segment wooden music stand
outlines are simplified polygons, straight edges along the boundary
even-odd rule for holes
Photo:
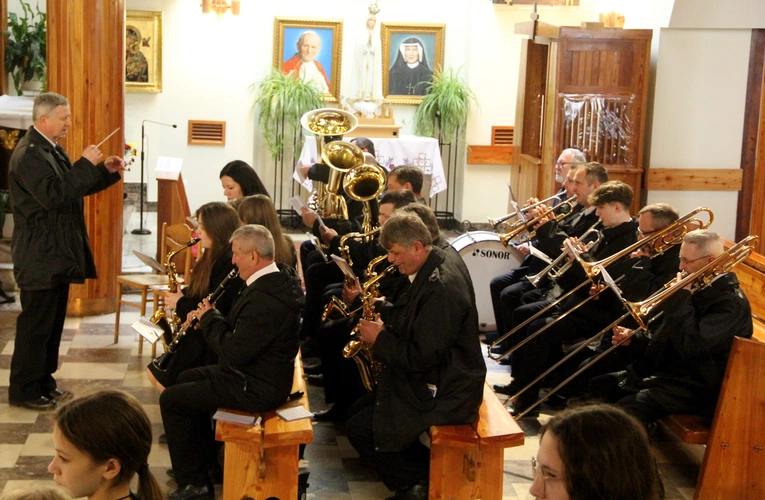
[[[161,228],[164,222],[168,225],[181,224],[186,222],[186,218],[191,215],[188,201],[181,173],[179,171],[177,179],[157,178],[158,186],[157,217],[157,227]],[[157,238],[157,260],[162,262],[164,258],[160,253],[162,245],[161,238]]]

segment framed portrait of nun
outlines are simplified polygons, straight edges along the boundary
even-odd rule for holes
[[[445,24],[396,23],[381,23],[383,78],[383,94],[385,99],[396,104],[417,104],[421,102],[432,80],[434,70],[443,68],[444,54]]]

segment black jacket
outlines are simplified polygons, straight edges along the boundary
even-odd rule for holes
[[[471,285],[457,265],[441,248],[432,247],[431,252],[411,285],[394,304],[387,304],[381,312],[385,328],[379,335],[373,348],[374,357],[384,365],[378,383],[374,413],[374,443],[379,452],[401,451],[411,445],[421,433],[433,425],[467,424],[475,421],[482,398],[486,369],[478,338],[478,318]]]
[[[119,173],[109,173],[103,163],[95,165],[83,157],[72,164],[62,147],[57,154],[52,144],[32,126],[26,135],[20,140],[11,157],[9,177],[10,198],[14,216],[14,230],[12,240],[12,253],[15,279],[21,289],[42,290],[67,283],[83,283],[86,278],[97,278],[96,269],[89,242],[83,210],[83,197],[100,191],[121,180]],[[58,154],[63,155],[60,161],[55,160]]]
[[[303,292],[299,281],[285,271],[265,274],[242,290],[236,299],[227,318],[214,308],[201,318],[203,334],[210,348],[217,353],[220,371],[213,383],[213,388],[224,396],[233,395],[251,412],[271,411],[285,402],[292,388],[295,357],[298,351],[298,335],[301,309],[303,304]]]
[[[663,302],[660,307],[664,312],[663,321],[654,336],[637,335],[629,348],[633,350],[645,348],[643,357],[631,365],[628,370],[633,377],[642,378],[637,388],[652,388],[651,397],[660,403],[678,398],[692,398],[702,404],[714,405],[721,387],[734,335],[750,339],[753,331],[750,305],[739,286],[735,273],[728,273],[715,280],[712,284],[693,295],[688,290],[680,290]]]

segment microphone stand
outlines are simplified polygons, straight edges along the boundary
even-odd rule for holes
[[[143,120],[141,128],[141,160],[140,195],[140,224],[139,228],[132,230],[131,233],[138,235],[147,235],[152,234],[150,230],[143,227],[144,201],[144,165],[145,151],[144,153],[145,145],[145,122],[154,123],[174,128],[178,128],[176,124],[170,124],[148,120]]]

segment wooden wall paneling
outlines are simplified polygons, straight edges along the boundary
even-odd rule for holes
[[[736,230],[736,239],[739,240],[751,234],[756,234],[760,236],[757,246],[757,252],[765,254],[765,191],[765,29],[754,29],[752,33],[747,87],[745,99],[744,124],[742,142],[741,165],[743,179],[742,188],[738,198]]]
[[[541,164],[537,174],[537,186],[535,192],[535,196],[540,199],[545,199],[552,195],[557,189],[554,178],[554,164],[561,152],[550,146],[554,144],[555,122],[555,116],[558,111],[557,104],[557,93],[558,77],[556,67],[560,48],[558,43],[550,43],[547,60],[546,75],[545,104],[543,114]]]
[[[4,69],[5,53],[5,38],[4,36],[1,44],[0,42],[0,60],[3,64],[3,69],[0,73],[0,95],[5,95],[8,88],[8,75]],[[5,31],[7,28],[8,9],[7,0],[0,0],[0,32]]]
[[[649,168],[646,173],[646,190],[687,191],[739,191],[742,187],[742,169],[696,169],[674,168]]]
[[[495,145],[491,146],[469,145],[467,153],[467,164],[492,165],[509,165],[513,164],[513,146]]]
[[[88,144],[96,144],[118,127],[123,128],[100,147],[105,156],[124,154],[124,0],[47,0],[48,24],[48,82],[50,90],[66,96],[70,102],[73,124],[66,139],[61,142],[75,160]],[[108,189],[85,199],[85,217],[91,244],[98,271],[98,279],[88,280],[82,285],[73,285],[71,289],[68,314],[79,316],[114,312],[116,303],[116,276],[121,271],[123,182],[119,183]]]

